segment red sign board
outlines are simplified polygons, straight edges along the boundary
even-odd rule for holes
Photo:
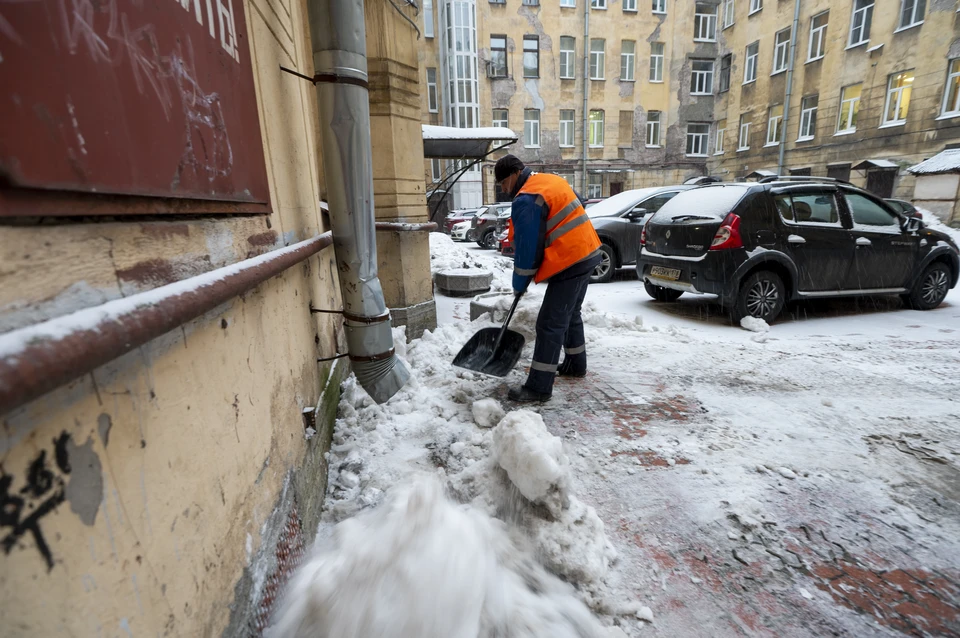
[[[0,5],[0,215],[225,212],[268,212],[269,195],[242,0],[17,0]]]

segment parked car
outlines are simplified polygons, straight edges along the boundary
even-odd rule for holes
[[[455,241],[468,241],[467,236],[471,228],[471,220],[460,222],[454,225],[451,231],[451,239]]]
[[[861,189],[826,178],[766,178],[757,183],[729,183],[709,185],[678,194],[645,224],[637,272],[650,296],[659,301],[675,301],[683,292],[714,293],[736,322],[747,314],[770,322],[778,316],[787,301],[807,298],[889,294],[900,295],[910,307],[925,310],[937,307],[960,277],[960,251],[950,236],[925,227],[920,219],[905,216],[882,200]]]
[[[585,209],[588,209],[597,204],[605,200],[607,198],[592,198],[586,200],[583,204]]]
[[[645,222],[665,204],[679,192],[693,188],[693,186],[678,185],[658,188],[648,188],[625,191],[602,201],[588,209],[587,213],[602,242],[601,248],[602,260],[591,277],[591,283],[604,283],[610,281],[616,269],[622,266],[636,263],[639,252],[641,232]]]
[[[919,212],[913,204],[905,200],[893,199],[885,199],[884,201],[886,202],[897,211],[909,217],[916,217],[920,219],[923,219],[922,213]]]
[[[463,209],[451,211],[444,220],[443,231],[448,234],[450,234],[454,225],[469,220],[476,216],[480,209]]]
[[[515,255],[515,249],[509,237],[509,219],[507,219],[503,229],[498,236],[498,251],[501,255],[509,257]]]
[[[512,207],[510,202],[487,205],[473,220],[471,235],[468,239],[472,241],[476,241],[479,246],[483,248],[496,249],[498,234],[498,220],[509,219]]]

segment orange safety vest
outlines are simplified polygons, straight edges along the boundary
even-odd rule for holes
[[[546,203],[550,211],[547,218],[543,258],[534,278],[535,282],[539,283],[575,264],[589,257],[599,249],[601,243],[583,207],[565,179],[556,175],[544,173],[532,173],[518,194],[528,194],[537,195],[538,204]],[[513,243],[513,227],[510,223],[508,234],[510,242]]]

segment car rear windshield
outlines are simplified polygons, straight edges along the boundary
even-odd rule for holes
[[[681,222],[686,218],[693,220],[698,219],[713,219],[721,221],[733,210],[748,191],[749,186],[731,184],[722,186],[709,186],[685,191],[678,194],[666,203],[651,220],[655,223],[669,223],[674,221]]]

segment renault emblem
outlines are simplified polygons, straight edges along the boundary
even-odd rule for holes
[[[665,236],[666,239],[669,239],[671,235],[671,231],[669,230],[667,230]]]

